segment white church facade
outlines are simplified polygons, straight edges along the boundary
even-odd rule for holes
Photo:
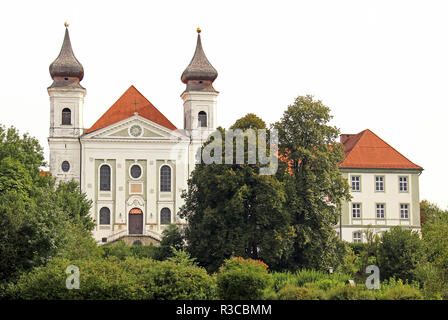
[[[81,189],[93,202],[90,213],[96,225],[92,235],[100,243],[106,243],[127,235],[139,235],[159,241],[161,233],[169,223],[180,224],[186,223],[177,215],[182,202],[181,194],[187,187],[187,181],[195,163],[195,154],[203,142],[216,127],[216,108],[218,92],[213,88],[213,82],[217,76],[217,72],[209,62],[203,52],[199,28],[196,51],[190,63],[182,75],[181,79],[187,86],[181,96],[184,103],[184,129],[178,129],[132,85],[98,120],[92,127],[85,129],[83,122],[83,106],[86,90],[80,83],[84,74],[83,67],[75,57],[71,45],[67,25],[60,55],[49,67],[53,83],[48,89],[50,100],[50,129],[48,141],[50,149],[50,172],[59,182],[74,179],[80,183]]]

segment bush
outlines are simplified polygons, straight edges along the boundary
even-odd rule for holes
[[[399,278],[405,280],[411,281],[415,279],[414,273],[417,266],[421,263],[424,257],[422,243],[418,233],[398,227],[392,227],[391,230],[384,233],[379,246],[377,259],[378,261],[378,266],[381,271],[381,278],[386,279],[393,277]]]
[[[300,287],[293,285],[288,284],[284,287],[278,292],[278,299],[283,300],[320,300],[324,297],[324,293],[322,290],[315,288]]]
[[[389,300],[422,300],[423,296],[419,289],[418,283],[414,283],[410,284],[405,283],[400,279],[396,280],[392,278],[388,281],[384,281],[381,286],[381,289],[378,294],[378,299]]]
[[[275,271],[272,275],[273,276],[274,288],[277,292],[288,284],[295,285],[299,287],[303,287],[307,283],[312,283],[327,279],[338,282],[343,283],[352,278],[352,276],[345,274],[341,273],[337,273],[329,274],[330,273],[320,271],[303,269],[295,273],[285,272],[280,273]]]
[[[125,260],[128,257],[157,259],[159,247],[157,247],[152,244],[147,245],[131,246],[126,245],[124,241],[121,240],[116,243],[109,245],[105,245],[101,247],[102,256],[105,258],[110,257],[116,257],[121,260]]]
[[[267,270],[267,265],[259,260],[245,259],[239,257],[226,260],[219,270],[217,277],[218,295],[220,299],[231,300],[255,300],[260,299],[264,296],[264,292],[271,284],[272,277]]]
[[[322,279],[315,282],[310,283],[306,283],[304,286],[308,288],[315,288],[320,290],[327,291],[332,288],[340,286],[339,287],[346,285],[344,284],[346,283],[337,279]]]
[[[365,287],[361,286],[357,286],[353,287],[349,286],[339,286],[331,289],[326,293],[326,298],[329,300],[375,300],[375,293],[370,290],[365,289]]]
[[[122,261],[115,257],[105,259],[84,260],[70,261],[63,259],[55,259],[44,267],[35,268],[30,272],[21,276],[16,284],[10,284],[6,290],[5,297],[11,299],[92,299],[98,300],[113,299],[143,299],[147,300],[158,299],[162,300],[193,299],[215,299],[216,286],[212,277],[208,275],[204,269],[193,266],[186,266],[167,261],[161,262],[149,259],[128,258]],[[65,287],[68,275],[64,272],[69,265],[75,265],[79,267],[80,275],[80,288],[69,290]]]

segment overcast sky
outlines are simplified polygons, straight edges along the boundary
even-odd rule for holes
[[[218,100],[218,124],[226,128],[248,112],[255,113],[270,124],[278,120],[297,95],[311,94],[331,108],[334,124],[344,133],[356,133],[369,128],[412,161],[425,169],[420,177],[420,196],[448,209],[447,130],[448,103],[448,1],[440,1],[220,1],[39,1],[2,1],[0,5],[0,123],[7,126],[14,125],[22,132],[28,132],[40,140],[48,161],[49,101],[46,88],[52,83],[48,70],[49,65],[59,53],[64,33],[64,22],[68,20],[73,49],[77,58],[84,65],[85,75],[82,85],[87,89],[84,111],[84,126],[88,128],[113,104],[130,85],[134,86],[179,128],[183,125],[183,109],[180,95],[185,88],[179,77],[192,58],[196,43],[196,28],[201,26],[203,47],[208,58],[219,74],[214,86],[220,93]]]

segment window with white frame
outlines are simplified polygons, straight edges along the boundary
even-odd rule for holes
[[[361,203],[352,203],[352,218],[356,219],[360,219],[361,217]]]
[[[375,176],[375,190],[378,192],[384,192],[384,176]]]
[[[399,191],[402,192],[408,192],[408,177],[406,176],[400,176],[399,179]]]
[[[360,191],[361,187],[360,189],[360,183],[361,177],[359,176],[352,176],[351,179],[351,184],[352,188],[351,186],[352,191]]]
[[[403,219],[408,219],[409,217],[409,204],[400,204],[400,218]]]
[[[383,203],[380,203],[376,204],[376,218],[379,219],[384,219],[385,217],[385,204]]]
[[[362,236],[360,231],[355,231],[357,232],[353,232],[353,241],[354,243],[358,243],[362,242]]]
[[[170,167],[167,165],[163,165],[160,170],[160,191],[163,192],[171,192],[171,167]]]
[[[99,224],[102,225],[110,225],[110,209],[107,207],[103,207],[100,209],[99,216],[99,220],[100,220]]]

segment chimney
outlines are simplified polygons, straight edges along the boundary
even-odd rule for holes
[[[355,135],[356,134],[341,134],[340,137],[340,143],[345,144],[346,141],[351,137]]]

